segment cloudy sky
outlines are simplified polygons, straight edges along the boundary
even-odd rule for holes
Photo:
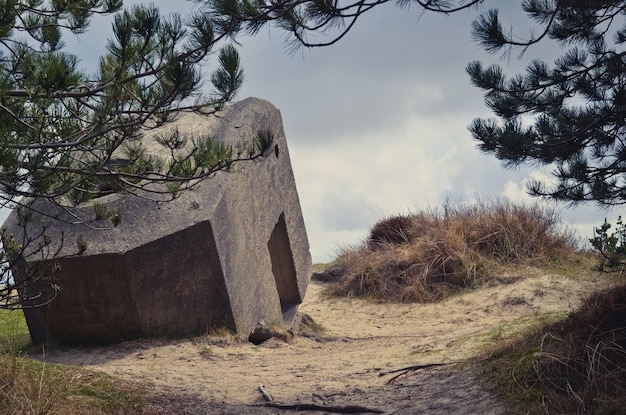
[[[521,60],[515,51],[508,59],[489,55],[472,42],[470,35],[471,22],[479,12],[475,10],[446,16],[422,13],[419,8],[401,9],[389,3],[375,9],[361,19],[347,36],[337,44],[326,48],[302,49],[290,55],[284,43],[284,35],[276,29],[264,29],[255,38],[242,38],[240,51],[247,80],[238,98],[254,96],[269,100],[281,110],[314,262],[330,261],[340,248],[360,243],[376,221],[387,216],[440,206],[444,200],[473,200],[477,194],[489,197],[504,196],[516,201],[528,200],[524,184],[531,178],[549,177],[549,171],[528,168],[506,171],[495,158],[479,153],[467,128],[473,118],[491,115],[483,104],[482,92],[471,86],[464,67],[472,60],[501,64],[510,73],[519,72],[530,58],[540,57],[551,61],[560,54],[560,50],[547,42],[529,50]],[[616,214],[587,205],[576,209],[563,209],[562,217],[585,237],[591,236],[593,227]],[[85,61],[102,48],[110,26],[95,21],[88,35],[71,41]],[[487,0],[483,8],[499,7],[504,22],[511,22],[518,34],[525,36],[533,29],[517,3]],[[153,2],[165,12],[193,7],[190,2],[170,2],[162,0]]]
[[[506,171],[495,158],[480,153],[466,128],[473,118],[491,115],[483,103],[483,93],[471,85],[465,71],[467,63],[474,60],[500,64],[512,73],[522,70],[529,59],[539,57],[552,61],[560,50],[548,42],[528,51],[521,60],[517,51],[507,58],[489,55],[472,42],[470,35],[471,22],[478,12],[474,10],[448,16],[424,14],[417,8],[406,10],[387,4],[376,9],[356,24],[347,37],[334,46],[318,49],[303,49],[291,56],[286,50],[281,33],[274,29],[263,31],[256,38],[243,40],[242,56],[248,79],[240,96],[258,96],[268,99],[281,109],[314,260],[327,261],[340,249],[361,242],[376,221],[385,216],[439,206],[446,200],[473,200],[477,194],[490,197],[503,196],[516,201],[532,200],[525,192],[525,184],[529,179],[549,177],[549,169],[520,168],[515,171]],[[593,227],[599,225],[607,215],[611,218],[616,215],[588,205],[575,209],[563,209],[562,219],[576,228],[583,238],[591,236]],[[517,2],[487,2],[484,8],[499,7],[504,21],[513,23],[517,34],[527,36],[533,29]]]

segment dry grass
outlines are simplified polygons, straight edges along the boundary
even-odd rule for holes
[[[563,320],[537,329],[503,345],[497,346],[481,364],[481,369],[488,385],[498,392],[501,396],[525,414],[611,414],[626,413],[626,286],[620,286],[590,297],[579,310]]]
[[[225,327],[219,327],[210,329],[204,336],[197,337],[193,340],[194,344],[225,347],[230,345],[239,344],[247,341],[247,339],[242,336],[238,336],[232,329]]]
[[[563,229],[557,211],[537,205],[521,205],[499,200],[483,200],[475,204],[446,204],[443,208],[420,212],[409,215],[386,218],[374,226],[367,241],[358,247],[345,249],[338,256],[330,273],[340,271],[341,278],[332,290],[338,295],[367,296],[387,301],[424,302],[439,300],[462,289],[477,287],[495,277],[506,267],[514,265],[525,265],[544,266],[566,261],[577,251],[578,241],[573,232]]]
[[[2,354],[0,358],[0,414],[19,414],[30,415],[59,414],[75,415],[136,414],[141,413],[141,393],[139,389],[123,383],[108,376],[65,366],[47,364],[24,357]]]
[[[28,358],[23,351],[32,347],[24,317],[21,311],[0,310],[0,415],[40,415],[53,414],[76,415],[127,415],[144,413],[143,393],[140,388],[120,381],[103,374],[96,373],[70,366],[51,364]]]

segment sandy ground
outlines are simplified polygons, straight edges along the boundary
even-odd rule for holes
[[[156,414],[243,414],[328,413],[332,411],[303,411],[265,407],[260,385],[272,397],[274,403],[294,405],[312,404],[365,413],[367,408],[387,414],[502,414],[511,412],[485,391],[473,376],[471,366],[451,364],[475,355],[495,339],[503,337],[546,314],[566,312],[577,306],[584,294],[597,287],[598,277],[570,279],[561,277],[528,275],[522,272],[502,279],[497,283],[473,292],[459,295],[437,304],[382,304],[360,299],[331,298],[325,295],[323,283],[312,282],[300,309],[327,330],[320,335],[296,336],[290,343],[272,339],[259,346],[244,342],[216,341],[212,337],[170,341],[137,341],[114,346],[52,351],[45,356],[48,361],[75,364],[145,385],[151,392],[151,411]],[[404,373],[399,369],[435,363],[447,363]]]

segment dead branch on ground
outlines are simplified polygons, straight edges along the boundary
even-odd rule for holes
[[[275,402],[269,393],[265,388],[264,385],[260,385],[259,391],[266,403],[259,405],[269,407],[280,409],[299,411],[321,411],[333,413],[351,414],[366,413],[375,413],[380,414],[385,412],[380,410],[356,405],[338,406],[330,406],[314,404],[308,404],[304,403],[298,404],[282,404]]]
[[[389,379],[386,383],[388,385],[393,385],[396,380],[401,377],[408,374],[408,373],[431,368],[441,366],[449,365],[459,363],[457,362],[452,362],[448,363],[435,363],[419,365],[414,365],[402,368],[380,373],[379,377],[385,376],[391,374],[401,372]]]
[[[267,402],[261,405],[262,406],[270,407],[280,409],[299,411],[319,411],[331,413],[351,414],[368,413],[382,414],[385,411],[356,405],[338,406],[329,406],[314,404],[308,404],[304,403],[298,404],[281,404],[271,401],[273,402]]]

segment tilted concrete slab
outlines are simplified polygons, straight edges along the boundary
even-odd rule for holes
[[[98,198],[98,202],[109,209],[122,208],[123,219],[120,225],[110,230],[95,230],[83,224],[66,224],[37,214],[27,222],[26,231],[35,235],[43,224],[51,241],[49,252],[59,249],[59,257],[38,262],[45,269],[54,270],[55,282],[61,289],[50,305],[24,310],[34,342],[55,340],[67,343],[117,342],[142,337],[199,335],[214,327],[226,327],[247,336],[261,323],[289,327],[305,294],[311,273],[311,261],[308,242],[280,113],[270,102],[250,97],[208,117],[192,114],[181,114],[175,122],[164,127],[167,131],[176,127],[181,133],[208,134],[231,145],[247,141],[261,130],[273,131],[276,148],[268,157],[256,161],[237,163],[232,172],[221,172],[170,202],[164,203],[129,195],[111,195]],[[24,230],[15,211],[4,224],[20,238]],[[58,208],[44,201],[36,201],[36,209],[53,216],[58,214]],[[69,209],[82,217],[95,215],[90,204]],[[44,290],[44,295],[37,302],[46,302],[52,290]],[[24,259],[35,263],[39,258],[34,254]],[[20,266],[14,270],[15,278],[20,280]]]

